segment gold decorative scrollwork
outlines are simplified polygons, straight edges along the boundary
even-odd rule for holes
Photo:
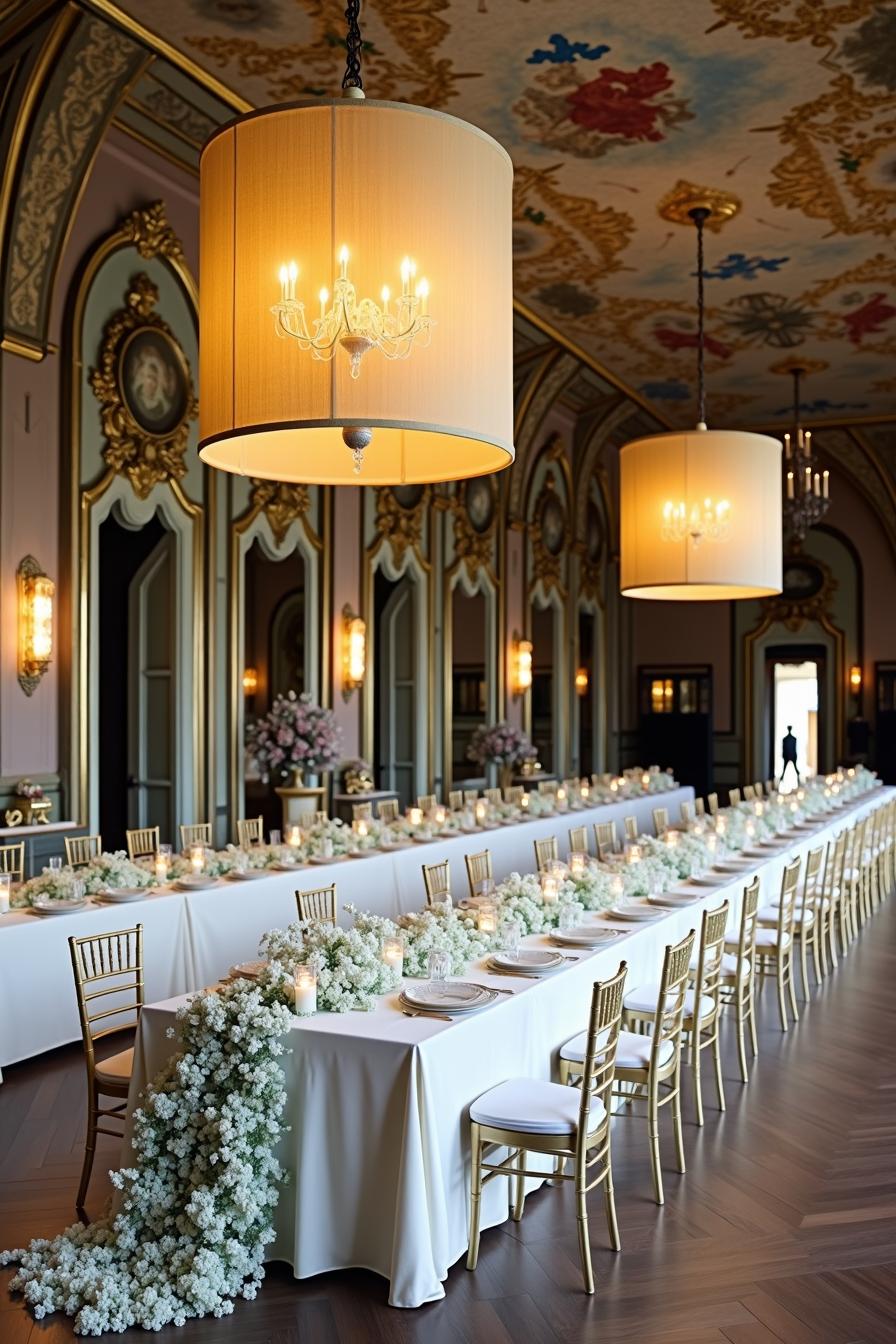
[[[469,579],[474,582],[480,568],[488,568],[492,565],[494,540],[498,511],[495,485],[490,477],[476,477],[458,489],[452,500],[452,507],[454,511],[454,547],[456,557],[463,562]]]
[[[540,582],[545,593],[555,587],[562,588],[561,579],[564,553],[569,543],[569,526],[565,507],[557,491],[554,476],[549,473],[546,477],[536,500],[529,528],[533,557],[532,571],[533,579],[536,583]]]
[[[104,329],[98,369],[90,370],[89,383],[101,407],[101,421],[106,440],[102,458],[115,473],[126,475],[139,498],[145,499],[157,483],[181,479],[186,473],[185,457],[190,423],[199,412],[188,362],[178,341],[163,318],[154,311],[159,291],[149,276],[142,272],[134,276],[125,295],[125,306],[110,317]],[[155,338],[155,362],[163,366],[148,373],[149,377],[169,380],[160,393],[171,407],[170,416],[161,415],[155,428],[150,417],[139,419],[127,373],[126,358],[135,341],[151,342]]]
[[[782,593],[763,600],[761,622],[763,628],[773,623],[780,623],[795,634],[808,622],[818,622],[824,625],[830,621],[832,600],[838,584],[828,566],[816,558],[806,556],[796,545],[784,557],[784,585]]]
[[[265,514],[276,542],[282,545],[290,526],[295,520],[306,516],[310,506],[310,494],[307,485],[296,483],[284,483],[251,478],[250,508]]]
[[[186,260],[181,242],[168,221],[164,201],[158,201],[147,207],[135,210],[123,219],[119,227],[119,234],[122,239],[131,243],[144,259],[160,256],[186,268]]]
[[[419,553],[426,510],[430,497],[430,488],[426,486],[399,486],[395,487],[380,487],[376,489],[376,508],[375,521],[377,532],[390,543],[395,564],[399,567],[409,546]]]

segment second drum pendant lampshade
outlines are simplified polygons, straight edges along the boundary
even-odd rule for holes
[[[349,97],[276,107],[241,117],[211,137],[201,158],[201,361],[200,455],[208,464],[227,471],[287,482],[369,485],[449,481],[494,472],[514,461],[512,377],[511,162],[498,142],[457,118],[407,105]]]

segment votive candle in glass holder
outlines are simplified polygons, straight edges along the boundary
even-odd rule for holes
[[[673,849],[677,847],[679,843],[679,833],[674,830],[668,830],[665,835],[664,839],[666,844],[669,849]]]
[[[648,790],[650,782],[650,776],[648,772],[644,772],[641,776],[641,785],[644,790]]]
[[[422,824],[423,816],[422,810],[418,807],[412,807],[408,809],[407,816],[409,824],[413,827],[418,827]]]
[[[751,818],[745,822],[745,834],[750,839],[754,838],[756,834],[756,827],[755,823]]]
[[[642,855],[641,846],[636,843],[631,843],[628,847],[626,853],[627,862],[631,864],[640,861]]]
[[[559,803],[564,803],[567,799],[567,794],[566,789],[561,785],[556,791],[556,801]]]
[[[727,831],[727,819],[723,817],[718,817],[715,822],[715,828],[716,834],[720,837],[724,837]]]
[[[572,851],[569,857],[569,872],[572,877],[581,877],[584,873],[586,868],[587,858],[586,854],[580,851]]]
[[[619,786],[619,781],[615,778],[611,778],[609,785],[610,791],[614,793],[618,792]]]
[[[624,895],[624,880],[621,873],[614,873],[610,879],[610,887],[614,900],[616,904]]]
[[[478,929],[481,934],[493,935],[497,931],[498,915],[497,905],[493,901],[481,900],[477,908]]]
[[[324,858],[333,858],[333,841],[331,836],[327,835],[322,837],[320,841],[320,855]]]
[[[404,950],[403,940],[399,937],[388,937],[383,939],[382,948],[382,959],[385,964],[397,971],[400,978],[403,974]]]
[[[10,913],[11,886],[11,874],[7,873],[0,873],[0,915]]]
[[[195,875],[201,874],[205,864],[205,850],[202,844],[197,844],[190,847],[190,861],[192,873]]]
[[[166,883],[168,879],[168,857],[160,851],[156,853],[154,864],[154,874],[157,882],[162,883]]]
[[[714,856],[716,855],[718,848],[719,840],[717,834],[710,834],[706,840],[707,851]]]
[[[555,904],[559,901],[560,880],[556,874],[549,872],[543,872],[541,879],[542,896],[545,904]]]
[[[587,803],[590,797],[590,787],[586,782],[582,782],[580,789],[580,795],[582,802]]]
[[[475,819],[477,824],[481,825],[485,822],[487,814],[487,809],[486,804],[482,799],[475,804]]]
[[[287,844],[292,848],[296,848],[300,846],[302,842],[302,832],[301,827],[297,824],[291,824],[287,830]]]
[[[530,804],[530,800],[528,792],[525,792],[521,795],[519,804],[522,811],[528,811]]]
[[[317,975],[313,968],[303,964],[296,969],[294,980],[295,1004],[295,1013],[300,1016],[309,1016],[317,1013]]]
[[[439,805],[434,809],[433,816],[434,823],[438,828],[442,828],[445,826],[447,818],[447,812],[445,806]]]

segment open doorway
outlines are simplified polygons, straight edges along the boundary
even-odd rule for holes
[[[772,774],[780,781],[783,793],[798,788],[798,782],[818,775],[820,768],[820,745],[824,740],[822,726],[824,674],[824,652],[805,646],[791,649],[770,649],[767,653],[767,679],[771,716]],[[788,741],[792,752],[795,747],[796,771],[788,765],[785,778],[784,739],[791,733],[796,743]]]

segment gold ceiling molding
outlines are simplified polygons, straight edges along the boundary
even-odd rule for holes
[[[18,146],[7,242],[3,300],[3,348],[38,360],[47,353],[49,316],[55,276],[95,153],[124,91],[151,59],[148,53],[120,31],[93,17],[82,17],[66,30],[43,74],[43,84],[35,95],[35,110]]]
[[[656,206],[659,215],[668,221],[694,228],[694,221],[689,213],[696,208],[706,208],[712,212],[705,222],[705,227],[716,232],[720,231],[724,224],[741,210],[742,203],[739,197],[726,191],[702,186],[680,178],[675,186],[662,197]]]
[[[125,297],[125,306],[112,315],[104,329],[99,366],[89,373],[90,386],[101,406],[101,425],[107,440],[102,452],[105,463],[116,473],[126,475],[138,497],[144,500],[158,483],[180,480],[186,473],[185,456],[191,423],[199,411],[188,362],[170,327],[155,310],[159,290],[145,272],[134,276]]]
[[[282,545],[290,526],[298,519],[305,520],[310,507],[310,493],[306,484],[286,483],[251,478],[250,509],[253,515],[263,511],[269,524],[276,543]]]

